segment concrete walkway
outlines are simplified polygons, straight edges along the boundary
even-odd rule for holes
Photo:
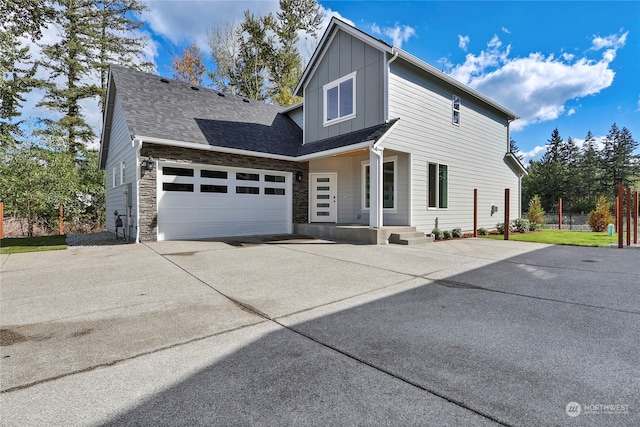
[[[640,425],[640,376],[638,372],[640,348],[640,253],[634,249],[580,248],[473,239],[405,247],[353,245],[314,240],[298,240],[230,245],[222,242],[166,242],[141,245],[73,248],[61,251],[0,256],[0,325],[2,329],[0,385],[1,426],[47,425],[465,425]],[[574,418],[566,413],[569,403],[578,402],[581,413]]]

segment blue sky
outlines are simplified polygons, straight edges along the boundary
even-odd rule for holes
[[[613,123],[629,128],[636,140],[640,140],[640,1],[582,1],[559,2],[553,1],[524,2],[520,1],[351,1],[319,1],[327,25],[332,15],[343,19],[360,29],[392,44],[437,67],[499,102],[522,117],[513,124],[512,137],[528,159],[540,157],[553,129],[557,127],[565,140],[570,137],[581,141],[589,130],[598,138],[606,135]],[[159,74],[171,77],[171,58],[193,42],[197,43],[211,63],[207,42],[207,28],[225,20],[241,22],[245,8],[258,15],[278,11],[278,0],[242,1],[200,0],[144,0],[151,9],[141,17],[147,22],[144,31],[150,40],[146,56],[155,63]],[[100,118],[95,106],[87,101],[85,109],[91,123],[99,127]],[[303,55],[310,56],[312,40],[301,44]]]

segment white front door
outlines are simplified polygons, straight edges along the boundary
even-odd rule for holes
[[[310,222],[337,222],[337,173],[310,173],[310,213]]]

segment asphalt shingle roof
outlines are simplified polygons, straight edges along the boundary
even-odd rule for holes
[[[218,91],[200,87],[195,91],[190,84],[173,80],[162,81],[161,77],[112,64],[111,69],[117,93],[122,103],[129,131],[135,135],[180,141],[289,156],[295,156],[302,140],[302,130],[286,115],[280,114],[280,107],[228,94],[220,96]]]
[[[122,104],[129,132],[133,135],[179,141],[292,157],[297,157],[369,141],[376,141],[390,129],[397,119],[392,121],[354,132],[303,145],[302,131],[290,117],[282,113],[280,107],[201,87],[195,89],[188,83],[177,81],[119,66],[111,65],[111,71],[117,94]]]

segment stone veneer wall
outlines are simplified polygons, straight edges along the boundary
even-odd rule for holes
[[[217,165],[230,167],[259,169],[279,171],[292,172],[294,177],[293,182],[292,213],[293,223],[308,223],[308,162],[296,162],[224,153],[202,150],[198,150],[169,146],[150,144],[143,144],[141,151],[141,158],[152,156],[155,160],[166,161],[177,161],[186,165],[191,164]],[[142,170],[140,186],[140,241],[157,241],[157,210],[156,169],[152,171]],[[302,182],[295,182],[295,172],[301,172],[303,177]]]

